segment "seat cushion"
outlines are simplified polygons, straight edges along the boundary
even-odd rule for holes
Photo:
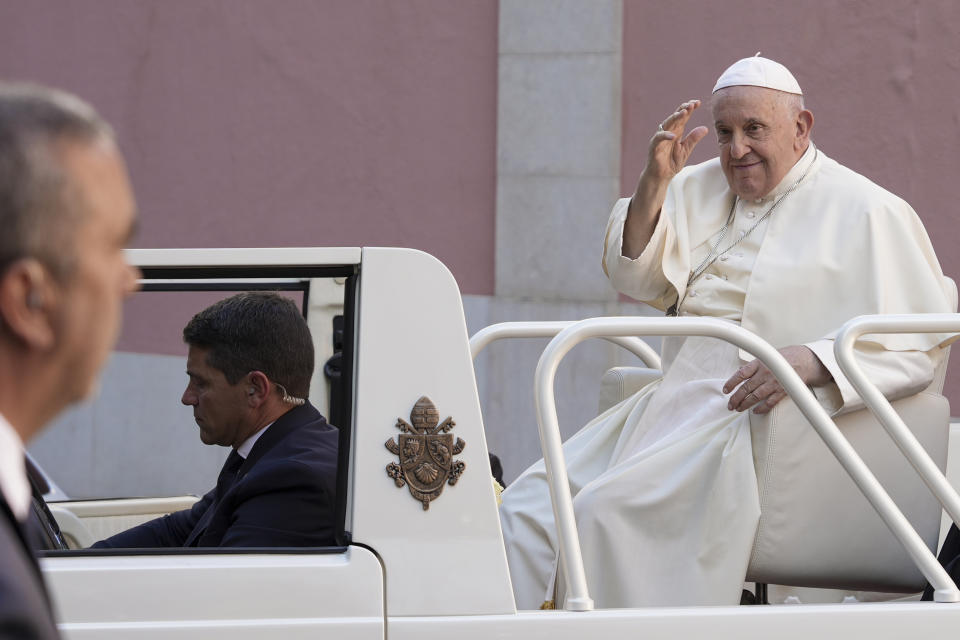
[[[638,391],[647,385],[662,377],[662,371],[655,369],[632,367],[615,367],[606,371],[601,379],[600,388],[598,413],[602,413]]]
[[[926,579],[812,427],[801,417],[795,403],[785,399],[767,416],[751,415],[751,427],[762,514],[747,577],[749,581],[787,585],[897,592],[921,591]],[[869,411],[861,410],[837,418],[837,425],[931,550],[935,551],[939,533],[941,506],[883,428]],[[945,469],[950,405],[942,395],[927,391],[891,403],[939,467]]]

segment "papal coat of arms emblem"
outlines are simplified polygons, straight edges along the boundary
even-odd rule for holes
[[[418,400],[411,411],[409,423],[399,417],[395,426],[401,431],[398,444],[392,437],[385,442],[386,449],[399,456],[400,463],[392,462],[386,467],[386,471],[398,488],[408,485],[411,495],[422,504],[424,510],[428,510],[431,501],[440,496],[445,484],[454,485],[465,470],[465,463],[452,458],[463,451],[466,443],[458,437],[454,443],[452,434],[448,433],[456,425],[450,416],[440,422],[438,409],[429,398],[425,396]]]

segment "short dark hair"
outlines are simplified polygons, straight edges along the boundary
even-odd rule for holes
[[[65,142],[93,143],[103,140],[114,141],[113,131],[91,106],[69,93],[35,85],[0,82],[0,230],[0,274],[17,259],[34,258],[45,264],[57,278],[67,277],[76,256],[71,242],[84,208],[71,193],[71,184],[58,157],[57,144]]]
[[[235,384],[251,371],[261,371],[272,381],[283,386],[292,397],[307,398],[314,365],[314,349],[310,333],[304,317],[294,302],[273,292],[243,292],[222,300],[196,314],[183,329],[183,339],[189,346],[208,349],[207,364],[223,372],[229,384]]]

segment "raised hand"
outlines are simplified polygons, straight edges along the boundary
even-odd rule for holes
[[[701,126],[695,128],[683,136],[686,125],[693,113],[701,104],[700,100],[693,99],[683,103],[661,123],[657,131],[651,139],[648,151],[648,162],[644,173],[655,179],[668,181],[683,168],[697,143],[707,135],[708,131],[707,127]]]
[[[622,255],[632,259],[638,257],[650,240],[666,196],[667,187],[670,181],[684,166],[697,143],[708,133],[707,128],[702,126],[694,128],[684,138],[683,131],[692,114],[702,103],[695,99],[683,103],[659,125],[658,129],[651,139],[648,151],[648,162],[641,176],[629,207],[623,234]]]

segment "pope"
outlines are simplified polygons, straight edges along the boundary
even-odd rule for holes
[[[721,74],[712,92],[711,110],[719,157],[695,166],[686,166],[693,149],[709,135],[707,127],[686,128],[701,100],[684,101],[655,128],[635,193],[615,203],[607,225],[602,266],[615,289],[671,315],[710,317],[737,323],[777,347],[832,415],[864,407],[833,357],[833,341],[840,327],[853,316],[878,313],[953,312],[950,290],[921,222],[906,202],[830,158],[810,139],[814,121],[796,78],[783,65],[759,56],[738,60]],[[805,421],[772,373],[750,355],[722,341],[696,337],[667,337],[663,342],[664,377],[594,419],[564,445],[590,594],[598,607],[623,607],[738,603],[759,521],[760,507],[750,427],[765,428],[765,421]],[[535,608],[542,600],[562,602],[564,586],[557,571],[556,537],[542,460],[526,471],[504,492],[501,516],[518,608]],[[931,384],[947,335],[876,335],[857,343],[857,357],[890,400],[914,394]]]

